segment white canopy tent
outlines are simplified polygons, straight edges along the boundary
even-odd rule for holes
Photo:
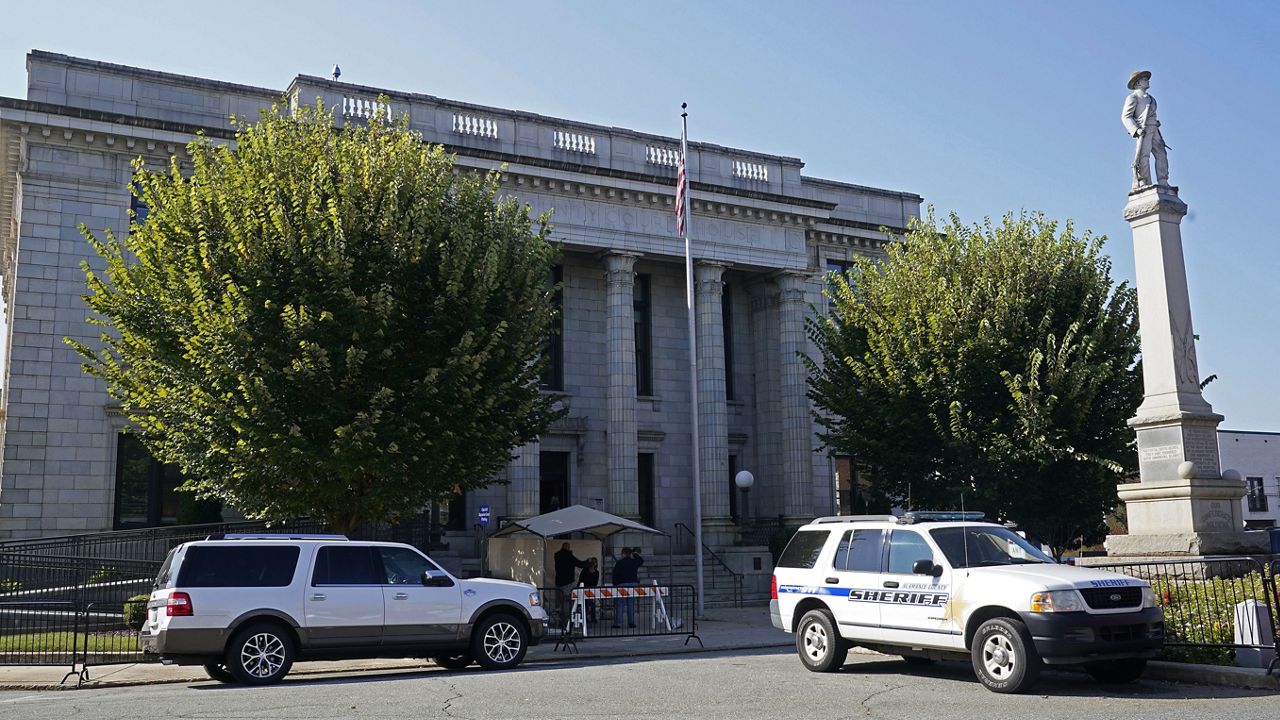
[[[597,559],[604,575],[603,539],[620,532],[636,532],[661,535],[665,533],[638,522],[580,505],[572,506],[530,518],[513,521],[493,533],[488,543],[487,564],[490,574],[496,577],[527,582],[543,588],[551,586],[554,573],[553,556],[561,544],[567,542],[576,557],[582,560],[592,557]],[[590,539],[566,540],[549,540],[555,537],[573,533],[589,535]]]

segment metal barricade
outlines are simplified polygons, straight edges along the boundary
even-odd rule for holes
[[[159,657],[142,653],[138,634],[145,620],[147,600],[130,598],[119,602],[101,602],[89,603],[80,614],[81,637],[79,644],[80,681],[90,680],[89,668],[95,666],[157,662]]]
[[[1234,651],[1249,649],[1275,651],[1275,644],[1265,645],[1236,642],[1236,606],[1251,600],[1265,603],[1269,609],[1259,621],[1251,614],[1244,622],[1269,622],[1269,633],[1260,633],[1256,627],[1239,628],[1241,637],[1275,636],[1276,627],[1280,624],[1280,598],[1277,594],[1276,571],[1280,569],[1280,562],[1273,560],[1269,562],[1244,556],[1175,560],[1087,564],[1091,568],[1109,570],[1148,580],[1164,613],[1165,644],[1174,660],[1235,665]]]
[[[603,586],[591,588],[579,586],[562,598],[559,588],[542,589],[543,604],[551,618],[550,636],[556,639],[556,649],[575,649],[579,640],[663,636],[684,636],[686,646],[691,639],[703,644],[697,633],[696,608],[696,590],[690,585],[660,585],[656,581],[650,586]]]

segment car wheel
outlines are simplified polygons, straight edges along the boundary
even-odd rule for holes
[[[452,670],[460,670],[466,668],[474,662],[473,656],[468,653],[462,653],[460,654],[436,656],[432,658],[433,662],[441,667]]]
[[[830,613],[824,610],[812,610],[803,616],[797,629],[796,638],[796,647],[802,664],[809,670],[815,672],[831,672],[841,669],[847,657],[848,643],[837,633]]]
[[[1148,660],[1144,658],[1125,658],[1087,663],[1083,667],[1098,682],[1106,684],[1122,684],[1135,681],[1144,673]]]
[[[516,666],[523,660],[528,648],[528,632],[522,622],[511,615],[501,613],[486,617],[475,629],[472,640],[472,655],[483,668],[493,670],[509,669]]]
[[[1029,688],[1038,678],[1042,663],[1022,622],[1006,618],[994,618],[983,623],[974,635],[971,651],[972,663],[978,679],[990,690],[1001,693],[1017,693]]]
[[[926,666],[933,665],[936,661],[930,658],[921,656],[905,655],[901,657],[907,664],[915,666]]]
[[[280,625],[258,622],[236,633],[227,648],[224,664],[236,681],[251,685],[263,685],[278,682],[287,674],[294,660],[295,652],[292,637]]]
[[[205,663],[204,669],[209,678],[221,683],[232,683],[236,682],[235,677],[230,673],[225,665],[221,663]]]

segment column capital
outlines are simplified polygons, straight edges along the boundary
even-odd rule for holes
[[[779,292],[779,298],[781,302],[803,302],[805,286],[812,277],[810,273],[804,271],[784,270],[774,274],[773,278]]]
[[[1145,187],[1130,193],[1128,202],[1124,210],[1124,218],[1132,224],[1158,215],[1161,219],[1179,222],[1188,210],[1188,206],[1178,197],[1178,187],[1163,185]]]
[[[606,251],[597,255],[604,261],[606,268],[606,277],[610,283],[631,283],[634,278],[634,265],[640,255],[636,253],[617,251]]]
[[[718,296],[723,294],[723,274],[728,265],[711,261],[695,261],[695,276],[698,290],[702,293],[708,293]]]

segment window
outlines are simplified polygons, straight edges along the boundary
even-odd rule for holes
[[[318,551],[312,586],[331,585],[383,585],[382,573],[375,565],[374,548],[367,546],[324,546]]]
[[[176,465],[166,465],[156,461],[138,439],[130,433],[119,433],[117,443],[115,501],[113,525],[115,529],[141,528],[176,524],[180,498],[177,489],[185,481]]]
[[[1248,477],[1246,480],[1248,504],[1248,510],[1252,512],[1264,512],[1268,510],[1268,504],[1264,489],[1262,477]]]
[[[633,295],[634,327],[636,364],[636,386],[638,396],[652,396],[653,390],[651,348],[651,312],[650,275],[636,274]]]
[[[546,513],[566,507],[571,504],[569,492],[569,452],[541,452],[539,456],[540,491],[539,502],[540,513]]]
[[[385,584],[390,585],[421,585],[423,573],[443,577],[443,573],[430,561],[418,553],[406,548],[383,547],[377,549],[382,562]]]
[[[913,531],[893,530],[891,534],[888,553],[888,573],[911,574],[914,563],[918,560],[928,560],[933,561],[933,551],[921,535]]]
[[[833,562],[833,569],[851,572],[880,572],[881,562],[883,531],[867,529],[846,532],[837,549]]]
[[[777,563],[777,567],[809,569],[813,568],[830,534],[830,531],[797,531],[788,544]]]
[[[837,273],[844,274],[847,280],[847,271],[853,266],[853,263],[845,260],[829,259],[825,262],[829,274],[827,282],[828,302],[828,309],[833,309],[835,306],[835,301],[829,294],[833,294],[834,278],[829,275]]]
[[[135,195],[130,195],[130,209],[134,214],[134,222],[140,226],[145,223],[149,215],[149,207],[140,198]]]
[[[732,319],[732,287],[726,283],[723,287],[722,302],[722,311],[724,354],[724,366],[726,399],[730,401],[736,400],[736,391],[734,379],[734,365]]]
[[[640,453],[637,458],[638,504],[639,515],[641,522],[651,527],[655,524],[655,453]]]
[[[563,288],[559,287],[563,280],[563,266],[555,265],[552,270],[547,284],[558,287],[552,297],[552,304],[555,314],[551,324],[551,336],[544,351],[547,363],[543,370],[541,385],[543,389],[560,391],[564,389],[564,356],[563,333]]]
[[[299,556],[299,548],[295,546],[266,547],[262,546],[221,546],[197,545],[188,549],[180,566],[178,586],[185,587],[285,587],[291,584]]]

